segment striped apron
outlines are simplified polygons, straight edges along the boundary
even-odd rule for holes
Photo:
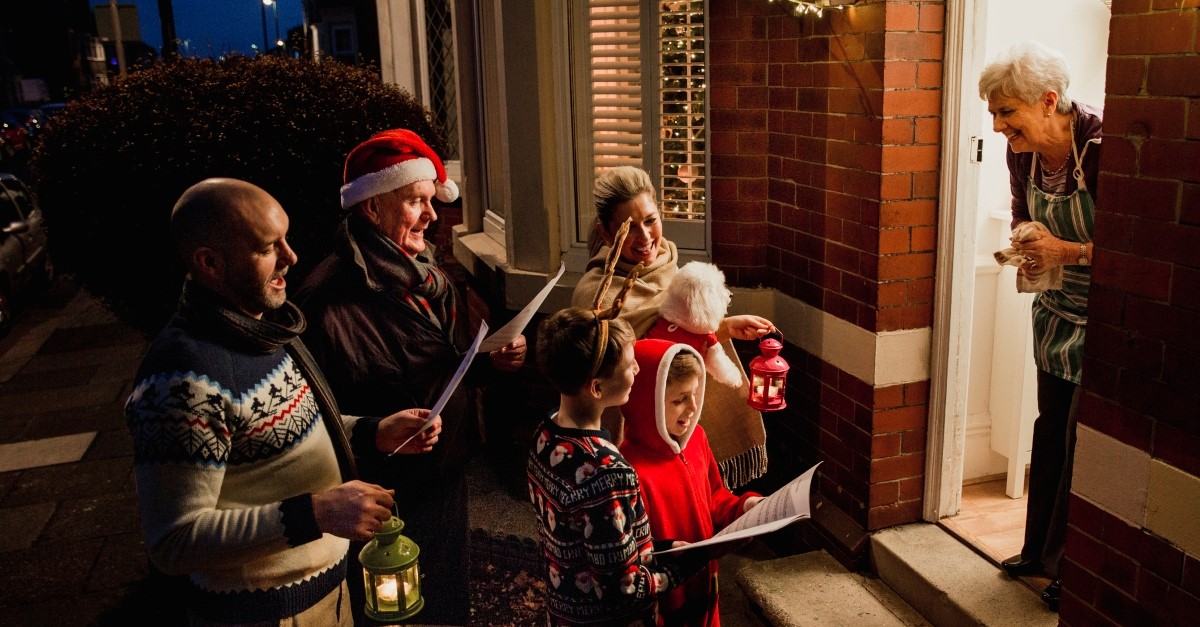
[[[1064,265],[1062,289],[1042,291],[1035,300],[1032,307],[1035,363],[1039,369],[1076,384],[1080,383],[1090,278],[1090,266]],[[1075,166],[1072,173],[1079,187],[1073,193],[1065,195],[1044,192],[1034,183],[1038,158],[1032,160],[1027,189],[1026,200],[1032,219],[1043,223],[1055,237],[1069,242],[1090,243],[1093,230],[1095,208],[1094,201],[1086,186],[1082,165],[1083,158],[1092,142],[1086,142],[1082,155],[1072,141],[1072,148],[1075,158]]]

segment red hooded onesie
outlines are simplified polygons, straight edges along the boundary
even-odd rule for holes
[[[677,442],[667,431],[665,419],[665,398],[666,380],[672,358],[680,352],[694,353],[703,368],[704,357],[690,345],[659,339],[643,339],[634,343],[634,352],[639,368],[627,403],[621,407],[625,420],[625,440],[620,446],[621,453],[637,472],[641,490],[654,539],[696,542],[708,538],[742,514],[745,500],[758,494],[748,492],[739,497],[725,487],[703,428],[694,422]],[[667,625],[719,625],[717,601],[717,560],[713,562],[680,585],[659,597],[659,613]],[[705,378],[702,374],[697,392],[697,417],[702,409]]]

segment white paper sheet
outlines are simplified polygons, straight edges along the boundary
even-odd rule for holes
[[[488,329],[487,322],[483,321],[470,347],[464,356],[459,366],[439,398],[431,409],[429,416],[420,428],[388,455],[389,457],[394,455],[417,436],[429,427],[445,406],[450,397],[465,375],[473,359],[478,352],[483,338],[486,334]]]
[[[811,483],[816,469],[822,462],[818,462],[813,467],[761,501],[754,507],[709,539],[688,544],[684,546],[654,552],[658,554],[680,552],[756,536],[778,530],[798,520],[810,518],[810,497]]]
[[[542,303],[565,271],[565,263],[560,263],[560,270],[516,316],[484,341],[479,348],[479,352],[488,353],[503,347],[515,340],[521,333],[538,310]]]

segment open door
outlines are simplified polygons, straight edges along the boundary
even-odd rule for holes
[[[991,253],[1009,245],[1010,197],[1004,138],[992,131],[986,105],[977,92],[977,77],[987,61],[1020,40],[1036,40],[1064,52],[1071,66],[1070,98],[1098,106],[1103,106],[1110,8],[1104,0],[947,0],[942,179],[937,282],[924,519],[931,522],[959,513],[963,483],[1002,478],[1010,498],[1022,498],[1036,408],[1029,308],[1033,297],[1015,292],[1015,269],[998,267]]]

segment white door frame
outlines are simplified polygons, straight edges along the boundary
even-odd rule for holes
[[[934,312],[931,353],[930,392],[923,505],[923,519],[932,523],[957,513],[961,505],[975,268],[976,208],[978,193],[978,167],[971,163],[967,136],[980,125],[981,108],[974,77],[965,75],[985,55],[987,0],[946,0],[941,169]]]

